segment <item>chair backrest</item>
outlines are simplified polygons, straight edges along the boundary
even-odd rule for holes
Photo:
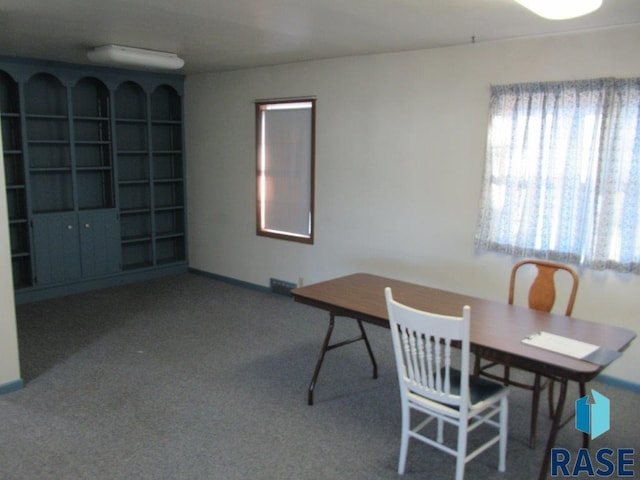
[[[453,406],[469,406],[469,330],[470,306],[464,306],[461,317],[453,317],[426,312],[401,304],[393,299],[391,289],[386,287],[385,294],[401,392],[404,397],[410,391],[437,402]],[[461,362],[459,371],[452,371],[451,354],[453,342],[459,342],[461,353]]]
[[[550,312],[555,304],[556,296],[555,273],[560,270],[567,272],[571,278],[571,289],[565,312],[566,317],[571,315],[576,295],[579,282],[578,276],[574,270],[562,264],[540,260],[524,260],[514,265],[511,274],[509,293],[509,304],[513,304],[514,300],[516,279],[519,269],[526,265],[535,265],[537,268],[537,275],[530,287],[528,297],[528,302],[529,308],[543,311]]]

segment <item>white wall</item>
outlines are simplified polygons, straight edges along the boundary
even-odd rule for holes
[[[11,390],[21,383],[20,374],[13,288],[7,209],[7,202],[6,195],[2,194],[0,198],[0,392],[4,387]],[[5,185],[4,159],[0,168],[0,185]],[[2,150],[2,139],[0,134],[0,158]]]
[[[186,84],[186,112],[190,264],[194,268],[265,286],[271,277],[297,282],[300,277],[306,284],[357,271],[376,273],[488,298],[506,300],[509,269],[517,259],[475,251],[473,243],[483,166],[490,85],[518,82],[592,78],[603,76],[640,76],[640,26],[565,36],[494,42],[412,52],[344,58],[225,73],[188,76]],[[254,99],[317,95],[316,240],[312,246],[255,236],[255,212]],[[640,277],[583,270],[574,316],[636,329],[640,318]],[[640,347],[637,342],[605,373],[640,385]]]

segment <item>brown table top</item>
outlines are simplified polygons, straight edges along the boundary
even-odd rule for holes
[[[472,346],[482,349],[483,353],[494,352],[502,362],[551,376],[560,376],[579,381],[587,381],[596,376],[604,367],[592,363],[524,344],[522,339],[536,332],[545,331],[597,345],[616,351],[623,351],[636,336],[633,331],[623,328],[551,313],[542,312],[527,308],[464,295],[365,273],[358,273],[294,289],[291,293],[297,301],[341,315],[347,316],[378,325],[388,327],[388,317],[384,294],[384,287],[391,287],[395,300],[418,309],[446,315],[460,316],[464,305],[469,305],[471,309],[471,330],[470,334]]]

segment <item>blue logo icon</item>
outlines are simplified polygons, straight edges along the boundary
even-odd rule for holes
[[[575,418],[575,428],[581,432],[589,434],[591,439],[596,438],[610,429],[610,400],[592,388],[591,393],[593,397],[593,401],[589,403],[590,397],[587,395],[575,401],[575,407],[576,413]]]

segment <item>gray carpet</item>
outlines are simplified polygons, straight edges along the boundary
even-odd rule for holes
[[[0,478],[4,480],[121,479],[397,479],[400,413],[395,369],[388,330],[371,326],[367,328],[379,365],[379,379],[371,379],[371,368],[362,342],[328,352],[316,391],[316,405],[306,405],[306,390],[327,324],[326,313],[295,303],[291,298],[240,287],[191,274],[19,306],[18,317],[21,357],[25,389],[0,396]],[[467,465],[465,479],[534,479],[542,456],[549,420],[543,415],[540,420],[540,438],[536,450],[527,448],[529,399],[527,392],[514,390],[510,402],[510,428],[506,474],[497,473],[497,450],[487,452]],[[636,410],[640,395],[597,382],[591,385],[611,399],[611,430],[593,442],[593,447],[640,447]],[[405,479],[452,479],[454,474],[454,458],[421,444],[411,442]],[[576,452],[581,438],[570,424],[560,434],[559,445]],[[349,337],[355,332],[353,320],[338,319],[336,338]],[[571,409],[578,390],[573,385],[567,407]]]

